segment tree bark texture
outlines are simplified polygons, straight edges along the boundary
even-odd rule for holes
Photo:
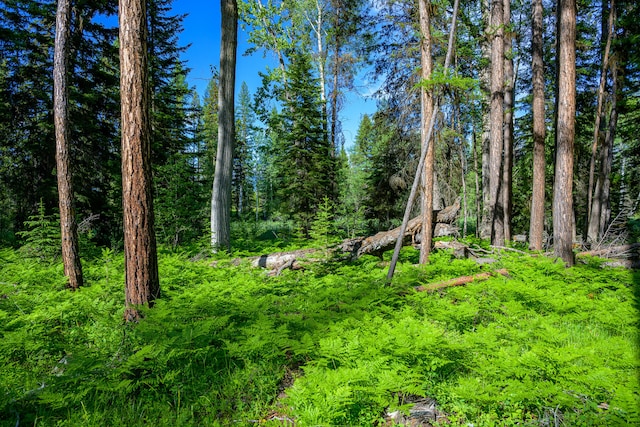
[[[573,242],[574,218],[572,194],[573,181],[574,147],[575,129],[576,95],[576,0],[559,0],[558,9],[558,28],[557,35],[559,39],[558,48],[558,84],[556,98],[556,156],[553,203],[554,254],[562,259],[568,267],[575,263],[572,247]]]
[[[422,86],[421,91],[421,146],[427,149],[424,167],[422,171],[422,236],[420,248],[420,264],[427,264],[432,243],[433,219],[433,199],[434,177],[434,141],[432,137],[432,132],[429,132],[429,122],[433,113],[434,105],[432,90]],[[426,0],[419,0],[419,14],[421,37],[421,79],[425,81],[431,78],[432,70],[432,42],[430,28],[430,2]]]
[[[612,91],[612,103],[609,115],[609,121],[605,137],[600,152],[599,165],[599,169],[593,196],[590,220],[588,226],[588,237],[591,242],[599,242],[605,235],[610,221],[611,213],[610,186],[611,188],[611,174],[613,162],[613,150],[618,118],[618,103],[622,102],[621,95],[621,90],[623,74],[618,71],[617,62],[615,58],[611,61],[612,67],[612,78],[613,82]]]
[[[491,72],[490,65],[486,65],[480,69],[479,73],[480,77],[480,82],[484,100],[483,105],[481,142],[481,163],[482,191],[480,220],[478,223],[478,234],[481,239],[491,239],[491,233],[490,186],[490,172],[491,128],[490,117],[491,95]],[[482,0],[483,20],[486,26],[485,31],[487,37],[483,39],[481,49],[483,58],[487,64],[491,63],[491,43],[489,35],[491,32],[491,7],[490,0]]]
[[[71,10],[70,0],[58,0],[56,18],[56,26],[53,75],[54,83],[54,121],[56,144],[56,161],[61,233],[61,245],[64,270],[70,288],[75,289],[83,285],[83,276],[78,243],[77,225],[75,216],[74,195],[70,154],[69,109],[68,71]]]
[[[533,0],[532,11],[532,74],[533,98],[532,103],[533,125],[533,174],[529,242],[531,250],[542,250],[543,242],[545,207],[545,137],[546,129],[545,125],[544,86],[543,37],[543,11],[542,0]]]
[[[218,134],[218,142],[212,194],[211,213],[211,246],[214,251],[221,249],[230,249],[230,231],[233,149],[235,138],[235,104],[234,100],[237,36],[238,9],[236,0],[221,0],[221,7],[222,24],[220,58]]]
[[[144,0],[119,0],[120,68],[122,155],[123,215],[126,284],[125,289],[125,320],[130,321],[137,321],[141,316],[138,306],[151,306],[160,293],[153,208],[150,135],[148,72],[146,36],[146,9]]]
[[[611,212],[610,192],[611,180],[611,174],[613,159],[613,149],[618,117],[618,106],[622,99],[621,92],[624,79],[624,73],[620,72],[618,65],[618,55],[613,55],[610,59],[608,48],[614,41],[616,37],[613,27],[615,20],[615,6],[612,0],[610,6],[610,10],[607,46],[604,50],[608,60],[606,65],[610,64],[611,74],[613,84],[611,90],[611,107],[609,113],[609,121],[601,149],[599,153],[599,169],[591,202],[588,220],[587,241],[593,243],[600,241],[605,235],[610,220]]]
[[[488,213],[490,217],[491,229],[491,244],[499,246],[504,246],[504,208],[501,195],[502,187],[503,148],[504,100],[504,27],[503,23],[504,15],[503,0],[492,0],[491,7],[491,81],[490,126],[489,178],[489,208]]]
[[[511,21],[511,15],[510,0],[503,0],[504,26],[509,31],[505,31],[504,40],[504,117],[503,130],[504,160],[502,184],[502,204],[504,211],[503,223],[504,231],[504,240],[509,241],[511,240],[512,223],[511,218],[512,214],[513,158],[514,136],[514,100],[515,78],[513,55],[513,31],[509,29]]]
[[[601,72],[597,96],[596,111],[594,127],[594,133],[591,151],[587,199],[586,237],[588,242],[595,242],[600,238],[599,228],[593,224],[599,224],[600,218],[600,202],[594,200],[594,186],[596,162],[598,147],[602,138],[601,124],[603,116],[603,109],[606,79],[609,67],[611,43],[614,36],[613,25],[614,27],[615,1],[610,0],[608,21],[606,27],[603,21],[603,35],[606,31],[607,37],[604,50],[602,56],[602,63]],[[607,1],[603,1],[603,15],[606,2]],[[594,207],[598,210],[597,214],[593,212]],[[603,146],[603,150],[608,149]]]

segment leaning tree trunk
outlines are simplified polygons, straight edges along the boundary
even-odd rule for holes
[[[120,58],[121,75],[120,79],[121,107],[123,217],[126,286],[125,291],[125,320],[136,321],[141,318],[140,306],[151,306],[160,293],[153,209],[149,105],[148,74],[146,35],[146,9],[144,0],[119,0]]]
[[[233,159],[233,147],[235,138],[234,97],[237,42],[237,22],[238,12],[236,0],[221,0],[222,22],[222,38],[220,54],[220,72],[218,130],[218,143],[212,195],[211,212],[211,246],[214,251],[221,249],[230,249],[230,233],[231,199]]]
[[[422,236],[420,250],[420,264],[427,264],[432,242],[434,170],[434,143],[432,135],[428,128],[434,107],[432,90],[424,86],[421,89],[421,146],[427,150],[424,168],[422,172]],[[430,14],[429,10],[430,4],[427,0],[419,0],[419,9],[420,29],[422,38],[421,45],[421,78],[423,82],[431,78],[432,68],[432,42],[430,28]]]
[[[601,240],[605,235],[611,216],[610,188],[611,184],[611,174],[613,159],[613,147],[617,127],[618,113],[618,105],[621,101],[621,87],[623,83],[624,74],[619,71],[618,66],[618,61],[614,58],[612,61],[612,73],[613,85],[612,89],[613,97],[611,108],[609,115],[609,122],[603,145],[600,154],[600,166],[595,189],[592,205],[592,211],[589,224],[589,235],[593,242]]]
[[[58,0],[56,19],[56,26],[53,75],[54,83],[54,120],[56,144],[56,160],[60,218],[62,255],[65,275],[68,279],[68,286],[74,290],[83,285],[83,276],[79,252],[77,225],[75,215],[70,153],[69,108],[68,72],[69,54],[69,44],[71,9],[70,0]]]
[[[421,148],[421,154],[416,173],[409,196],[405,210],[402,224],[399,230],[398,235],[387,275],[387,281],[390,282],[394,274],[395,268],[399,257],[399,253],[402,246],[402,237],[407,227],[410,215],[416,195],[419,182],[420,182],[421,172],[424,165],[428,147]],[[444,71],[448,70],[452,60],[453,52],[453,46],[459,2],[459,0],[454,0],[451,28],[450,27],[446,58],[445,56]],[[434,110],[431,116],[426,140],[429,140],[433,131],[437,114],[439,110],[438,101],[434,106]]]
[[[603,28],[603,35],[606,29],[607,37],[605,47],[602,56],[602,66],[597,96],[596,111],[594,127],[594,132],[591,150],[587,199],[586,237],[588,242],[596,242],[599,238],[598,226],[594,226],[599,223],[599,200],[594,202],[594,190],[595,170],[597,153],[602,134],[601,129],[601,123],[603,116],[603,110],[604,98],[607,74],[609,67],[611,42],[614,36],[613,28],[614,22],[615,4],[615,0],[610,0],[607,28]],[[598,210],[597,214],[592,211],[594,207]],[[603,12],[606,2],[607,1],[603,1]]]
[[[532,14],[532,74],[533,96],[532,104],[533,124],[533,173],[530,227],[530,250],[542,250],[543,242],[545,207],[545,170],[546,166],[545,155],[545,130],[544,80],[543,45],[543,11],[542,0],[534,0]]]
[[[559,0],[558,11],[558,26],[557,37],[559,37],[558,50],[558,87],[556,97],[556,159],[553,202],[554,254],[562,259],[568,267],[575,263],[572,247],[573,242],[574,218],[572,194],[573,180],[576,98],[576,4],[575,0]]]

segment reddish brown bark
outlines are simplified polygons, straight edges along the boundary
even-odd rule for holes
[[[121,78],[120,82],[121,98],[122,166],[123,201],[123,218],[126,286],[125,287],[125,320],[136,321],[141,317],[139,306],[151,306],[160,293],[153,211],[149,111],[147,53],[146,42],[146,9],[144,0],[120,0],[119,5],[120,43],[120,56]]]
[[[497,275],[508,276],[508,271],[505,269],[501,269],[493,272],[485,272],[470,276],[463,276],[440,282],[432,283],[431,284],[418,286],[414,288],[417,291],[425,291],[429,292],[435,290],[449,287],[465,285],[476,281],[489,279],[489,278]]]
[[[553,211],[554,241],[554,254],[562,259],[567,266],[572,266],[575,262],[572,248],[574,228],[574,218],[572,192],[573,184],[573,175],[576,99],[576,0],[560,0],[558,7],[558,87],[556,97],[556,160],[554,186]]]
[[[56,27],[53,76],[54,82],[54,120],[56,144],[56,168],[59,199],[62,256],[65,274],[68,279],[68,286],[74,290],[83,285],[83,276],[80,258],[74,203],[74,197],[70,153],[70,143],[68,103],[68,64],[71,9],[70,0],[58,0],[56,19]]]

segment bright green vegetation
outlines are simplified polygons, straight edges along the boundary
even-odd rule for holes
[[[0,425],[41,426],[112,426],[127,425],[170,426],[254,425],[273,410],[296,419],[299,425],[374,425],[387,407],[405,409],[403,395],[433,396],[454,425],[536,425],[597,426],[636,425],[640,423],[639,375],[640,273],[600,268],[598,260],[568,270],[547,258],[505,254],[491,268],[507,268],[510,274],[433,293],[414,293],[413,286],[488,270],[467,260],[452,260],[447,253],[436,253],[427,268],[413,266],[418,254],[405,248],[393,286],[385,286],[386,267],[378,258],[365,257],[354,262],[317,263],[302,271],[284,271],[280,277],[268,277],[264,271],[221,258],[213,268],[208,261],[191,261],[188,254],[159,253],[162,297],[139,325],[123,324],[123,256],[106,249],[84,262],[86,286],[75,293],[65,289],[61,262],[46,263],[9,249],[0,250]],[[296,378],[285,399],[277,399],[284,376]]]

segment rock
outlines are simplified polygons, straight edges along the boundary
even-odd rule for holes
[[[514,242],[523,243],[527,243],[527,236],[528,235],[524,234],[513,235],[513,240]]]
[[[414,402],[413,406],[409,411],[408,415],[400,411],[387,412],[385,418],[386,425],[399,425],[409,427],[432,427],[433,423],[446,421],[446,417],[438,410],[436,401],[429,398],[417,398]]]

